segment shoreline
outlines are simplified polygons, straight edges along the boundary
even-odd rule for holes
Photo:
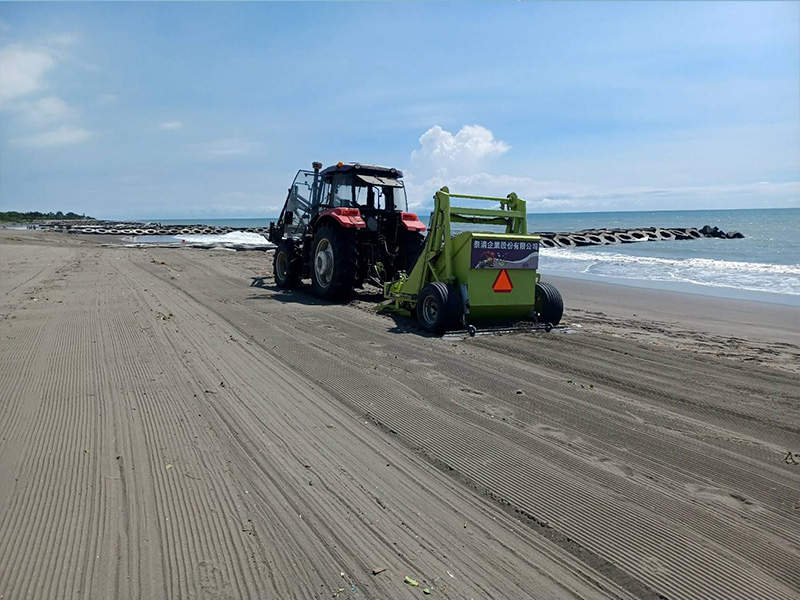
[[[619,277],[608,277],[571,272],[552,270],[540,267],[539,272],[546,278],[570,279],[618,286],[703,296],[718,299],[746,301],[787,306],[800,307],[800,295],[772,293],[730,287],[721,285],[716,286],[683,282],[654,281],[641,279],[631,279]],[[126,243],[136,243],[137,236],[131,237],[129,242],[126,236],[117,236],[106,235],[102,238],[106,242],[126,239]],[[70,234],[87,240],[96,239],[97,235]]]
[[[682,282],[655,281],[642,279],[630,279],[619,277],[609,277],[545,269],[540,268],[543,278],[571,279],[602,284],[672,293],[693,295],[725,300],[744,301],[785,306],[800,307],[800,295],[772,293],[760,291],[736,288],[722,285],[717,286],[705,284]]]
[[[747,301],[768,304],[796,307],[800,308],[800,294],[784,294],[738,288],[725,285],[714,285],[681,281],[665,281],[594,275],[571,271],[560,271],[556,269],[550,270],[546,265],[538,270],[544,278],[555,277],[561,279],[568,279],[613,285],[629,288],[643,289],[702,296],[717,299]],[[121,245],[128,243],[141,243],[136,241],[139,236],[126,236],[106,234],[69,234],[70,236],[89,241],[101,241],[113,244],[115,240]],[[203,235],[201,234],[184,234],[188,235]],[[772,263],[762,263],[767,265]]]
[[[736,298],[697,293],[683,289],[666,289],[662,287],[630,284],[630,280],[604,281],[589,277],[576,277],[574,273],[565,274],[540,270],[543,281],[553,283],[561,292],[565,306],[565,321],[572,320],[602,334],[631,336],[650,342],[695,350],[696,345],[682,341],[700,332],[713,336],[701,351],[724,355],[726,340],[738,340],[749,347],[743,349],[749,360],[769,359],[769,346],[774,343],[787,344],[800,347],[800,313],[794,305],[784,302],[773,302],[750,298]],[[126,247],[122,236],[102,235],[65,234],[35,230],[0,231],[0,243],[17,233],[22,243],[32,242],[58,246],[79,245],[118,248],[128,251],[209,252],[209,249],[194,249],[181,246]],[[373,310],[375,303],[373,298],[365,302],[357,296],[353,303],[366,310]],[[270,267],[263,274],[271,276],[271,252],[263,252],[262,261]],[[793,367],[782,351],[776,351],[782,362],[781,368]],[[245,253],[220,248],[223,252],[241,256]],[[262,255],[260,249],[253,254]]]
[[[582,315],[596,315],[598,324],[602,325],[603,317],[627,320],[630,328],[646,326],[646,322],[656,322],[675,327],[678,333],[688,330],[700,331],[730,338],[743,338],[800,345],[800,313],[794,307],[782,304],[740,299],[715,297],[678,291],[655,289],[557,276],[543,277],[543,280],[553,283],[563,294],[566,309]]]

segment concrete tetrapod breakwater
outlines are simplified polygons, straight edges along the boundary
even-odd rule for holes
[[[96,221],[86,222],[52,222],[41,226],[42,229],[48,229],[76,234],[95,234],[135,236],[152,235],[172,236],[179,237],[183,235],[200,235],[207,234],[220,235],[232,232],[247,232],[265,235],[269,232],[269,227],[252,227],[246,228],[224,227],[212,227],[204,224],[186,225],[164,225],[157,223],[118,222]]]
[[[596,245],[624,244],[651,241],[670,241],[709,238],[740,239],[744,235],[736,231],[726,232],[716,227],[706,225],[701,228],[658,228],[654,227],[633,229],[610,228],[604,229],[589,229],[573,232],[537,232],[542,238],[542,246],[547,247],[578,247]],[[51,222],[41,227],[70,233],[124,235],[131,236],[154,235],[172,236],[210,234],[218,235],[233,232],[247,232],[265,235],[270,231],[268,227],[237,228],[233,227],[211,227],[203,224],[189,225],[163,225],[156,223],[148,223],[99,221],[81,222]]]
[[[537,232],[542,238],[542,247],[578,247],[596,245],[624,244],[651,241],[664,241],[687,240],[706,238],[740,239],[745,236],[739,232],[725,232],[716,227],[707,225],[701,228],[657,228],[653,227],[634,229],[591,229],[574,232]]]
[[[246,250],[267,251],[275,248],[275,244],[268,241],[269,227],[236,228],[230,227],[211,227],[202,224],[190,225],[163,225],[159,223],[150,223],[94,221],[79,223],[51,222],[39,227],[48,230],[76,234],[89,234],[119,236],[115,244],[123,244],[129,247],[157,246],[164,247],[223,248],[233,250]],[[227,234],[244,232],[257,234],[249,238]],[[188,236],[202,236],[190,238]]]

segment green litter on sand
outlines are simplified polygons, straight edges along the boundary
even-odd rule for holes
[[[430,595],[433,593],[430,588],[426,588],[422,590],[425,595]]]
[[[419,586],[419,582],[407,576],[405,576],[404,581],[407,584],[413,587],[417,587]]]

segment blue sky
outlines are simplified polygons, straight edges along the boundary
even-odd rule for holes
[[[404,168],[412,207],[423,211],[441,184],[466,193],[505,194],[513,190],[529,201],[529,212],[551,212],[800,206],[800,2],[622,3],[470,2],[426,3],[88,3],[0,3],[0,210],[70,210],[108,218],[255,217],[276,214],[296,171],[317,159],[327,164],[355,160]]]

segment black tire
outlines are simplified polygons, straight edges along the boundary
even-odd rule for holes
[[[553,285],[541,282],[536,284],[534,309],[538,322],[543,324],[548,323],[554,326],[559,324],[563,315],[563,301],[560,293]]]
[[[409,274],[418,261],[425,247],[426,237],[423,233],[409,231],[405,233],[402,240],[403,252],[405,260],[403,267],[407,274]]]
[[[351,297],[357,280],[358,254],[355,238],[345,230],[338,227],[325,226],[318,231],[313,240],[310,270],[312,282],[312,288],[315,295],[324,299],[334,301],[345,300]]]
[[[417,317],[420,324],[423,328],[437,334],[442,334],[448,330],[456,328],[462,320],[463,310],[460,294],[456,288],[440,282],[432,282],[423,288],[417,300]]]
[[[278,243],[273,259],[273,272],[276,286],[283,289],[294,289],[299,287],[302,273],[302,259],[295,247],[295,244],[289,240],[283,240]]]

